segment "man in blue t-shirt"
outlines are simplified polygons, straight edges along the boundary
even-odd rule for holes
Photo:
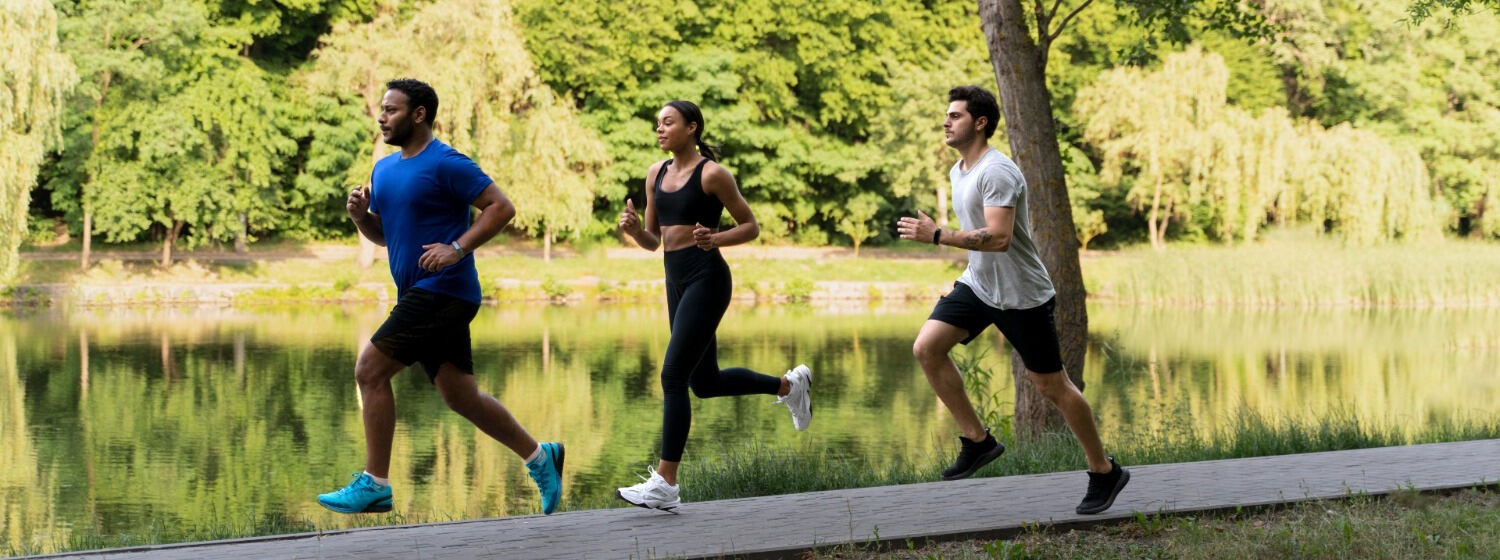
[[[436,91],[421,81],[406,79],[388,82],[378,119],[384,142],[402,149],[378,161],[372,171],[369,191],[356,187],[348,196],[346,207],[360,234],[386,248],[399,299],[358,359],[355,376],[361,394],[367,457],[365,469],[345,488],[318,496],[320,504],[339,513],[384,512],[393,508],[388,473],[395,418],[391,378],[409,365],[419,362],[447,405],[523,458],[542,495],[543,513],[552,514],[560,500],[565,447],[557,442],[537,443],[496,398],[480,390],[474,380],[469,325],[480,307],[481,294],[472,252],[499,232],[515,214],[515,207],[472,160],[432,136],[438,105]],[[470,224],[470,206],[480,210],[479,218]]]

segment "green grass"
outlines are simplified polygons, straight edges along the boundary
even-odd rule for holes
[[[1431,443],[1500,438],[1500,420],[1434,421],[1408,433],[1373,427],[1358,420],[1352,414],[1332,413],[1313,425],[1272,420],[1253,413],[1242,413],[1211,433],[1195,433],[1185,413],[1179,412],[1159,429],[1104,434],[1108,451],[1126,465],[1160,464]],[[956,450],[935,450],[931,457],[883,462],[877,458],[847,455],[812,446],[795,453],[767,451],[751,445],[707,453],[703,462],[684,469],[684,500],[697,501],[934,481]],[[1082,450],[1068,432],[1055,432],[1042,436],[1038,441],[1017,443],[1009,434],[996,435],[1009,448],[1003,458],[980,471],[976,476],[987,477],[1046,473],[1083,469],[1086,463]]]
[[[250,288],[241,303],[294,302],[304,300],[377,299],[370,287],[391,286],[388,263],[383,260],[364,270],[352,259],[282,258],[298,250],[284,248],[283,256],[248,261],[200,261],[184,257],[165,270],[150,262],[100,259],[88,271],[80,271],[73,260],[23,260],[15,285],[56,284],[84,284],[118,286],[127,291],[133,286],[222,283],[266,284]],[[664,272],[660,254],[641,254],[641,258],[608,258],[601,249],[584,255],[554,258],[550,263],[535,257],[511,253],[481,255],[476,264],[480,278],[490,297],[497,301],[548,300],[560,302],[580,300],[616,301],[661,299]],[[767,258],[728,255],[738,293],[762,300],[802,301],[811,298],[819,282],[899,283],[896,288],[867,288],[855,294],[867,297],[930,298],[934,287],[950,284],[963,270],[955,260],[896,258]],[[127,294],[117,299],[133,301]]]
[[[1173,517],[1138,515],[1135,521],[1090,530],[1058,531],[1036,528],[1008,540],[974,540],[935,544],[912,543],[882,552],[859,546],[843,546],[811,555],[819,560],[922,558],[962,560],[1256,559],[1361,559],[1424,560],[1438,558],[1496,558],[1500,547],[1500,494],[1490,489],[1471,489],[1442,496],[1405,492],[1383,497],[1355,496],[1346,500],[1309,502],[1282,509]]]
[[[1349,246],[1336,239],[1295,231],[1281,231],[1252,244],[1211,246],[1176,244],[1159,253],[1146,246],[1086,254],[1082,264],[1089,296],[1099,301],[1168,306],[1235,307],[1305,306],[1331,307],[1436,306],[1500,306],[1500,244],[1446,238],[1424,243]],[[15,284],[68,283],[124,284],[218,282],[330,285],[388,284],[391,280],[385,261],[361,270],[351,258],[317,260],[311,255],[353,251],[353,245],[278,243],[254,246],[249,254],[259,260],[195,262],[191,253],[179,253],[183,259],[166,271],[149,262],[101,261],[85,274],[70,260],[24,260]],[[930,298],[933,290],[950,285],[963,269],[964,253],[954,250],[936,254],[928,247],[902,245],[866,252],[866,257],[831,256],[809,257],[795,249],[783,258],[759,257],[772,248],[756,248],[750,253],[728,255],[738,291],[765,300],[804,300],[812,297],[819,282],[897,283],[900,287],[867,288],[846,294],[875,298]],[[637,285],[662,280],[661,254],[625,252],[639,258],[608,258],[603,247],[584,248],[578,253],[562,253],[549,263],[528,254],[529,246],[507,246],[503,252],[482,254],[477,262],[481,279],[496,300],[615,300],[660,298],[660,290]],[[65,245],[36,253],[54,252],[74,247]]]
[[[1219,307],[1317,306],[1500,306],[1500,244],[1448,239],[1425,243],[1392,244],[1368,247],[1346,246],[1338,240],[1284,232],[1261,242],[1240,246],[1169,246],[1163,253],[1142,247],[1091,257],[1082,264],[1091,297],[1101,300],[1138,304]]]

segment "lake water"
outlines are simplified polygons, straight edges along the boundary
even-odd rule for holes
[[[363,464],[363,435],[352,369],[358,350],[384,319],[385,308],[373,304],[355,307],[50,309],[0,312],[0,551],[28,543],[65,542],[70,534],[136,533],[152,523],[189,524],[277,515],[305,518],[325,529],[353,523],[317,506],[314,495],[343,485]],[[1208,430],[1245,409],[1294,422],[1310,422],[1338,410],[1372,424],[1408,428],[1434,421],[1495,418],[1500,412],[1500,310],[1275,311],[1241,312],[1098,306],[1091,308],[1092,343],[1085,387],[1107,441],[1111,430],[1155,428],[1186,411],[1194,429]],[[750,367],[775,376],[804,361],[815,371],[816,417],[809,432],[794,432],[786,410],[767,396],[696,400],[684,471],[696,460],[737,445],[795,452],[812,446],[877,462],[946,453],[957,430],[926,384],[910,350],[914,334],[930,309],[927,305],[822,307],[735,305],[719,331],[720,364]],[[570,495],[605,498],[655,461],[661,405],[658,370],[668,337],[663,304],[594,306],[486,306],[472,325],[479,385],[499,398],[539,440],[563,440],[568,448],[566,489]],[[398,418],[392,470],[397,509],[445,520],[538,512],[535,490],[515,457],[447,409],[419,369],[411,369],[396,378]],[[987,349],[986,363],[998,372],[992,389],[1011,395],[1003,349],[992,329],[972,346]]]

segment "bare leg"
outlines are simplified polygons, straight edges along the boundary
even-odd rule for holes
[[[940,321],[928,320],[922,327],[914,344],[913,351],[935,393],[948,409],[961,429],[964,438],[976,442],[984,441],[986,435],[985,429],[965,391],[962,377],[956,365],[948,355],[949,351],[968,334],[965,330]]]
[[[367,345],[357,361],[355,374],[363,405],[362,417],[365,434],[367,454],[365,471],[376,477],[387,478],[388,474],[395,419],[395,401],[389,380],[406,366],[381,352],[374,344]]]
[[[677,483],[677,475],[680,462],[672,461],[660,460],[657,469],[658,474],[671,485],[675,486]]]
[[[1098,473],[1109,473],[1112,469],[1099,436],[1090,406],[1082,394],[1071,381],[1065,371],[1041,374],[1027,370],[1027,376],[1041,394],[1049,400],[1062,414],[1065,421],[1085,451],[1090,471]]]
[[[445,362],[434,380],[446,404],[485,433],[509,448],[524,460],[537,450],[539,444],[520,424],[497,399],[479,389],[473,375],[462,371],[451,364]]]

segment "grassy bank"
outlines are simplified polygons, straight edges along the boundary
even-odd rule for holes
[[[1424,243],[1393,244],[1369,247],[1347,247],[1337,240],[1283,232],[1264,241],[1242,246],[1171,246],[1161,253],[1146,247],[1132,248],[1084,260],[1083,267],[1091,298],[1135,304],[1217,307],[1313,306],[1325,307],[1434,306],[1500,306],[1500,244],[1448,239]]]
[[[1356,496],[1348,500],[1305,503],[1277,511],[1260,511],[1178,517],[1138,516],[1134,522],[1088,530],[1060,532],[1037,528],[1008,541],[976,540],[924,545],[915,542],[892,551],[875,551],[859,546],[838,547],[811,555],[819,560],[886,559],[1012,560],[1205,559],[1353,559],[1425,560],[1435,558],[1495,558],[1500,546],[1500,493],[1487,489],[1473,489],[1446,495],[1426,495],[1408,492],[1382,497]]]
[[[1167,306],[1222,307],[1304,306],[1309,307],[1500,307],[1500,244],[1447,239],[1420,244],[1392,244],[1369,247],[1347,246],[1338,240],[1294,232],[1280,232],[1253,244],[1230,246],[1171,245],[1163,253],[1141,247],[1085,255],[1082,265],[1090,297],[1098,301]],[[169,298],[157,292],[141,295],[142,287],[168,285],[244,284],[243,294],[228,298],[237,303],[293,303],[303,301],[366,301],[378,299],[391,281],[385,261],[363,269],[354,262],[352,245],[279,245],[228,259],[223,252],[203,255],[217,259],[197,260],[190,254],[166,270],[148,262],[103,259],[87,271],[79,271],[73,260],[27,259],[9,291],[0,300],[32,304],[47,298],[26,297],[30,285],[107,286],[121,293],[97,295],[101,303],[148,303]],[[740,297],[766,301],[821,299],[928,299],[947,288],[963,269],[962,251],[869,251],[859,260],[838,249],[750,247],[727,251]],[[506,249],[481,254],[477,265],[491,301],[619,301],[660,299],[663,273],[659,255],[594,247],[581,253],[564,253],[548,263],[526,251]]]
[[[1293,424],[1245,414],[1211,433],[1193,433],[1184,419],[1155,431],[1106,434],[1106,445],[1126,466],[1378,447],[1396,445],[1500,438],[1500,421],[1491,419],[1461,423],[1432,423],[1410,436],[1373,428],[1338,413],[1315,425]],[[842,453],[814,444],[794,453],[772,451],[752,445],[728,445],[719,449],[706,449],[682,471],[683,499],[689,502],[934,481],[955,449],[936,449],[928,456],[914,459],[859,456]],[[320,527],[310,521],[281,513],[251,514],[213,519],[161,519],[139,533],[109,535],[73,534],[64,542],[12,543],[0,552],[10,555],[68,551],[318,531]],[[1067,433],[1058,433],[1033,443],[1018,444],[1007,435],[1000,436],[1009,449],[1002,458],[979,472],[977,476],[990,477],[1078,470],[1085,464],[1080,448]],[[434,512],[398,512],[389,514],[356,516],[355,523],[360,527],[450,521],[458,518]],[[566,493],[563,509],[574,510],[621,507],[625,504],[610,497],[580,497]]]
[[[240,260],[195,260],[188,257],[165,269],[144,261],[101,260],[84,272],[71,260],[24,260],[13,292],[22,293],[31,286],[51,285],[69,286],[88,303],[108,304],[203,300],[255,304],[313,301],[371,301],[394,296],[387,262],[379,261],[369,268],[360,268],[352,257],[314,258],[299,256],[309,252],[284,251]],[[727,254],[735,280],[736,296],[761,301],[800,301],[812,299],[930,299],[963,271],[960,260],[910,257],[899,253],[885,258],[809,257],[801,250],[791,250],[788,257],[776,257],[774,251],[759,250]],[[663,267],[659,253],[612,259],[602,249],[581,255],[555,258],[551,261],[512,252],[481,255],[476,266],[487,297],[493,301],[637,301],[662,299]],[[205,296],[203,286],[241,285],[226,297],[221,290]],[[39,301],[35,297],[25,300],[0,294],[0,298],[23,304]]]
[[[1364,425],[1351,415],[1333,414],[1315,424],[1293,424],[1244,413],[1211,433],[1194,432],[1185,416],[1154,431],[1104,433],[1109,452],[1126,465],[1173,463],[1482,439],[1500,438],[1500,420],[1487,419],[1464,422],[1434,422],[1409,435]],[[933,481],[956,453],[956,441],[953,449],[934,450],[932,457],[908,460],[846,455],[824,449],[807,449],[797,453],[777,453],[751,447],[727,449],[684,471],[684,500],[696,501]],[[1067,431],[1048,435],[1039,441],[1019,444],[1007,434],[998,437],[1009,448],[1002,459],[983,469],[975,476],[992,477],[1080,470],[1086,463],[1081,449]],[[609,504],[579,504],[595,508]]]

